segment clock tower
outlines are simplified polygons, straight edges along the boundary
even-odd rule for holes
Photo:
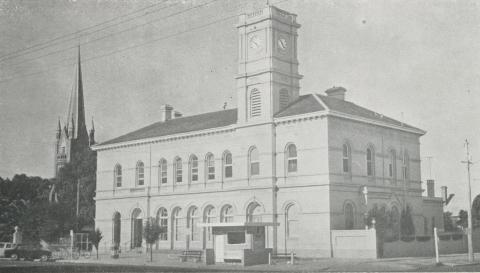
[[[274,114],[282,110],[299,96],[299,81],[302,77],[298,72],[297,45],[297,31],[300,26],[296,21],[296,15],[277,8],[268,4],[265,8],[254,12],[240,15],[239,22],[237,26],[239,35],[239,47],[237,85],[238,117],[239,124],[250,123],[272,122]]]

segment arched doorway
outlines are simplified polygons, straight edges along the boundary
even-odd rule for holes
[[[183,246],[184,247],[180,242],[184,241],[184,234],[183,232],[185,219],[182,216],[182,209],[178,207],[174,209],[173,208],[172,215],[172,235],[171,237],[172,249],[175,249]]]
[[[212,223],[217,221],[216,218],[216,211],[214,207],[210,205],[205,208],[203,216],[203,222],[206,223]],[[204,228],[204,234],[203,239],[204,237],[203,244],[203,248],[213,248],[213,238],[212,229],[213,228],[209,227],[208,228]]]
[[[262,208],[259,203],[255,202],[253,202],[248,205],[246,213],[246,221],[249,222],[261,222],[262,220],[262,216],[263,212]]]
[[[141,209],[137,208],[132,212],[132,229],[131,244],[131,248],[135,248],[142,247],[142,238],[143,224],[142,213]]]
[[[119,212],[115,212],[112,220],[113,224],[112,241],[114,246],[120,246],[121,238],[121,215]]]

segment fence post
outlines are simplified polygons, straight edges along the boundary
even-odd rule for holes
[[[439,264],[440,263],[439,258],[438,240],[437,228],[435,227],[434,227],[434,236],[435,248],[436,264]]]
[[[295,252],[291,251],[290,256],[290,264],[293,265],[294,263],[294,253]]]
[[[271,252],[269,252],[268,255],[268,264],[271,265],[272,265],[271,254]]]
[[[70,230],[70,243],[71,241],[70,246],[71,249],[70,254],[70,259],[73,260],[73,256],[74,242],[74,234],[73,230]]]

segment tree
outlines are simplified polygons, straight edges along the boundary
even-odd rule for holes
[[[162,227],[161,228],[155,218],[151,217],[147,220],[144,230],[143,235],[146,242],[150,247],[150,261],[154,260],[153,259],[153,244],[159,239],[159,235],[164,231]]]
[[[406,209],[402,209],[400,222],[401,228],[401,234],[404,235],[414,235],[415,233],[415,227],[413,221],[411,208],[408,204],[406,207]]]
[[[464,210],[460,210],[458,214],[458,216],[459,220],[455,223],[458,225],[464,227],[462,228],[467,228],[468,226],[468,212]]]
[[[444,225],[444,230],[447,231],[453,231],[457,230],[457,228],[452,219],[452,213],[450,212],[445,212],[443,213]]]
[[[89,236],[90,240],[95,248],[96,250],[96,256],[98,260],[98,248],[99,244],[103,237],[102,233],[98,228],[94,231],[90,232]]]

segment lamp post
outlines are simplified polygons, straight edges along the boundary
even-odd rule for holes
[[[468,258],[469,262],[473,262],[474,260],[473,246],[472,233],[473,224],[472,223],[472,214],[471,187],[471,183],[470,166],[474,163],[470,160],[469,149],[469,143],[467,139],[466,138],[465,143],[467,155],[466,160],[461,162],[467,165],[467,169],[468,185],[467,189],[468,191],[468,197],[467,195],[468,201],[467,211],[468,223],[467,233],[468,251]]]

